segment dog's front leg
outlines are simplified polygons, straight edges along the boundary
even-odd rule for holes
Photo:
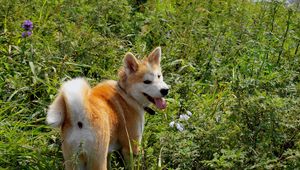
[[[131,145],[131,151],[129,146],[127,146],[122,148],[122,154],[126,164],[126,166],[128,169],[132,169],[134,166],[134,156],[135,158],[138,154],[139,152],[139,144],[138,146],[137,142],[132,142]]]

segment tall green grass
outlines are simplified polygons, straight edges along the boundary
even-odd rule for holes
[[[130,51],[136,54],[141,58],[150,52],[155,46],[162,46],[162,64],[165,81],[172,86],[168,100],[168,108],[154,116],[147,115],[140,155],[136,159],[136,169],[295,169],[300,167],[300,97],[299,68],[300,20],[299,7],[286,5],[279,1],[255,3],[244,0],[215,0],[199,1],[169,0],[140,2],[123,0],[79,1],[60,0],[54,1],[33,1],[0,0],[0,7],[0,162],[0,169],[63,169],[63,161],[60,145],[59,130],[54,130],[45,125],[46,109],[54,98],[62,82],[74,77],[85,76],[93,86],[103,79],[117,79],[117,71],[121,64],[125,52]],[[23,39],[21,24],[29,18],[34,24],[33,35]],[[116,152],[111,163],[113,169],[122,169],[123,163]],[[184,127],[182,132],[173,127],[168,126],[172,120]],[[193,115],[187,120],[180,120],[180,115],[190,111]]]

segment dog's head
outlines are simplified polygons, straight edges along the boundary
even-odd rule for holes
[[[139,60],[131,53],[127,53],[124,58],[124,65],[121,69],[119,73],[120,80],[120,84],[125,91],[139,103],[144,106],[148,106],[152,102],[157,108],[162,109],[166,108],[166,102],[163,97],[168,94],[169,88],[167,84],[163,80],[163,76],[161,70],[160,64],[161,58],[161,48],[157,47],[150,53],[148,57],[143,60]]]

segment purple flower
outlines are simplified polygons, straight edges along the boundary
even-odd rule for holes
[[[32,32],[30,31],[26,31],[28,32],[23,32],[22,35],[23,38],[28,37],[32,35]]]
[[[22,29],[23,28],[27,31],[31,31],[33,28],[33,23],[29,20],[25,20],[22,25]]]

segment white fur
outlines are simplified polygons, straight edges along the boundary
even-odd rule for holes
[[[144,118],[144,110],[143,112],[140,121],[139,120],[137,126],[139,127],[137,128],[139,137],[139,144],[141,142],[142,138],[142,136],[144,128],[145,121]]]
[[[47,117],[46,120],[47,124],[55,128],[60,127],[64,120],[64,113],[63,113],[64,111],[62,107],[64,107],[59,105],[58,106],[58,102],[57,104],[55,100],[54,103],[52,105],[51,104],[47,113]],[[63,97],[62,96],[58,96],[59,100],[63,100]]]
[[[148,100],[141,92],[145,93],[149,95],[154,98],[158,98],[163,97],[160,91],[162,89],[169,89],[168,85],[163,81],[163,77],[161,71],[159,70],[157,71],[151,71],[148,73],[144,75],[144,80],[148,80],[153,82],[150,84],[146,84],[142,82],[134,84],[129,90],[130,90],[130,94],[138,101],[146,106],[151,103]],[[158,78],[158,75],[160,75],[160,78]]]
[[[88,159],[92,158],[96,152],[98,146],[95,142],[97,141],[95,133],[86,117],[85,99],[88,95],[90,87],[84,78],[77,78],[66,82],[62,86],[59,95],[51,105],[48,112],[47,117],[47,123],[55,127],[59,127],[62,125],[66,113],[70,114],[70,119],[72,126],[64,130],[66,135],[62,144],[63,145],[65,161],[73,161],[71,160],[67,160],[74,156],[69,154],[77,154],[75,153],[86,155]],[[79,160],[78,167],[85,167],[83,160]]]
[[[163,77],[160,71],[155,72],[154,70],[153,72],[149,73],[144,76],[144,80],[150,80],[153,82],[150,84],[141,84],[141,87],[140,87],[143,92],[151,96],[152,97],[163,97],[161,93],[160,92],[161,89],[167,89],[169,88],[167,84],[163,81]],[[158,78],[158,75],[160,75],[160,78]]]
[[[94,143],[98,140],[96,140],[96,136],[88,121],[84,120],[80,122],[82,122],[83,126],[84,127],[80,128],[77,126],[76,125],[71,127],[66,134],[65,140],[64,142],[68,144],[69,147],[73,149],[72,153],[77,153],[79,152],[84,153],[88,153],[90,154],[95,152],[97,145],[97,144]],[[81,147],[81,148],[79,147],[80,145]]]
[[[83,121],[85,118],[85,111],[84,104],[85,92],[82,90],[86,90],[90,88],[87,82],[82,78],[75,78],[77,79],[70,80],[63,84],[62,88],[62,92],[65,97],[67,108],[71,114],[71,122],[77,123],[79,121]]]
[[[72,122],[78,121],[84,118],[84,110],[85,112],[84,103],[84,92],[81,90],[86,90],[90,88],[87,82],[82,78],[77,78],[72,80],[68,81],[63,84],[59,95],[53,103],[49,108],[47,115],[46,122],[53,127],[60,127],[63,123],[66,109],[70,109],[69,110],[72,114]],[[64,100],[64,102],[59,102],[59,100]],[[66,106],[61,105],[66,103]]]

